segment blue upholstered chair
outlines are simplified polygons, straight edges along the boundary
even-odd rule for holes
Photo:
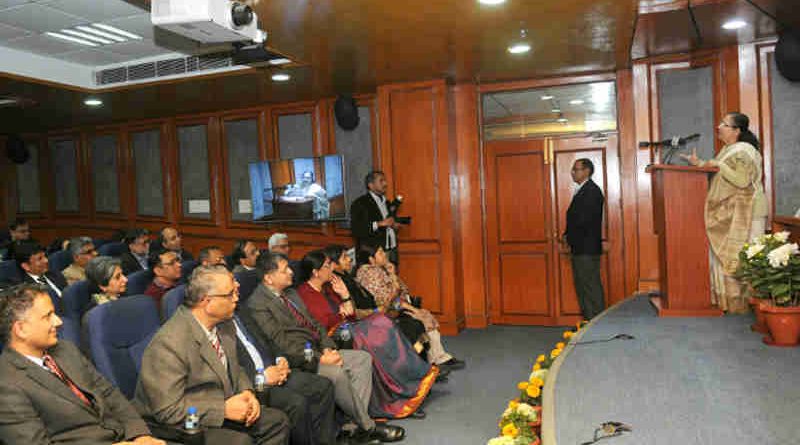
[[[171,318],[171,317],[177,309],[183,302],[186,290],[186,284],[182,284],[170,290],[165,294],[161,301],[161,319],[165,322]]]
[[[190,260],[186,261],[181,261],[181,282],[186,283],[189,279],[193,270],[200,264],[194,260]]]
[[[51,254],[48,257],[48,267],[51,272],[61,272],[73,262],[73,257],[68,250],[62,250]]]
[[[81,337],[81,325],[82,319],[91,302],[92,285],[87,280],[82,280],[68,286],[62,293],[61,301],[63,309],[63,325],[61,329],[62,338],[70,341],[78,346],[82,346]]]
[[[127,247],[124,243],[120,242],[107,242],[97,249],[99,255],[103,255],[115,257],[119,257],[126,251]]]
[[[7,283],[19,283],[21,279],[20,273],[15,260],[7,260],[0,262],[0,284]]]
[[[142,270],[132,273],[128,278],[127,289],[125,295],[139,295],[144,293],[147,288],[152,282],[154,278],[154,273],[150,270]]]
[[[110,240],[102,239],[93,239],[93,243],[96,249],[98,249],[102,246],[111,242]]]
[[[158,310],[153,299],[144,295],[136,295],[99,305],[87,312],[87,333],[91,355],[97,369],[129,399],[133,397],[144,351],[160,325]]]
[[[247,271],[234,274],[236,280],[239,284],[239,305],[243,305],[259,284],[259,280],[256,270]]]

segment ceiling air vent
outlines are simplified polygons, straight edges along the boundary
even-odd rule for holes
[[[139,80],[148,79],[156,77],[156,66],[155,62],[149,62],[128,66],[128,79],[133,81],[134,80]]]
[[[186,58],[176,58],[174,59],[170,59],[158,61],[156,64],[157,70],[157,76],[162,77],[160,76],[173,75],[184,74],[186,71]]]
[[[121,67],[108,69],[100,71],[96,73],[96,80],[98,84],[103,85],[109,84],[127,82],[127,67],[123,66]]]

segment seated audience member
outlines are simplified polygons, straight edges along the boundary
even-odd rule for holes
[[[208,246],[201,249],[198,256],[199,265],[208,267],[209,266],[220,266],[227,267],[222,249],[218,246]]]
[[[372,392],[372,368],[370,355],[364,351],[346,350],[337,352],[335,343],[326,335],[326,331],[313,319],[296,293],[291,290],[292,272],[284,255],[273,253],[265,253],[258,258],[257,267],[261,282],[246,303],[245,312],[253,327],[250,333],[264,341],[270,341],[288,360],[291,368],[314,372],[331,380],[334,386],[336,405],[348,416],[354,420],[358,428],[353,437],[356,443],[392,442],[402,440],[405,432],[401,427],[385,424],[376,424],[370,417],[368,407]],[[310,346],[312,354],[306,358],[304,352],[306,345]]]
[[[56,273],[48,271],[48,260],[45,254],[44,248],[34,242],[20,242],[14,247],[15,260],[19,268],[22,272],[22,281],[28,283],[37,283],[45,285],[54,293],[61,298],[62,291],[67,285],[66,281],[60,273]],[[56,309],[60,314],[60,308]]]
[[[155,242],[155,249],[152,245],[150,250],[169,251],[174,252],[180,261],[189,261],[193,260],[193,256],[187,251],[182,248],[182,237],[178,231],[171,227],[166,227],[161,230]]]
[[[98,256],[89,261],[86,268],[86,275],[88,280],[99,292],[93,293],[91,301],[87,311],[95,306],[116,300],[125,293],[127,282],[127,277],[122,273],[121,262],[119,259],[108,256]]]
[[[291,251],[291,248],[288,237],[285,233],[274,233],[268,240],[268,246],[270,252],[282,254],[289,260],[289,266],[293,273],[293,280],[292,287],[296,286],[303,281],[303,276],[301,262],[299,261],[289,259],[289,255]]]
[[[123,274],[128,275],[138,271],[148,269],[148,258],[150,243],[149,231],[145,229],[131,229],[126,234],[122,241],[127,247],[127,251],[120,256]]]
[[[234,266],[233,273],[238,273],[253,270],[255,269],[257,259],[260,254],[260,251],[253,241],[246,240],[238,240],[235,245],[231,256]]]
[[[343,281],[355,305],[356,315],[359,319],[372,314],[376,309],[385,311],[385,308],[379,308],[373,296],[355,280],[352,274],[354,260],[347,251],[346,247],[341,245],[331,245],[322,250],[331,262],[333,269],[333,273]],[[428,341],[424,324],[410,316],[406,311],[399,311],[393,308],[384,313],[389,317],[393,319],[397,327],[414,346],[416,352],[422,352]]]
[[[183,304],[155,335],[144,352],[134,402],[139,410],[145,417],[163,425],[180,426],[184,424],[189,406],[195,407],[205,434],[205,444],[289,444],[289,425],[287,417],[278,410],[262,407],[244,370],[239,364],[236,347],[237,339],[233,324],[227,322],[233,317],[238,299],[238,285],[228,270],[219,266],[199,267],[192,273]]]
[[[359,320],[355,320],[352,302],[346,286],[341,279],[332,272],[332,264],[322,251],[317,250],[307,253],[302,261],[305,274],[310,278],[295,290],[314,319],[328,332],[339,326],[339,330],[348,328],[354,349],[366,351],[372,356],[373,372],[373,390],[369,408],[370,415],[374,417],[402,418],[409,416],[424,418],[426,414],[418,408],[427,396],[439,372],[438,367],[432,366],[419,357],[411,345],[395,327],[393,322],[379,311]]]
[[[17,218],[9,224],[7,231],[3,232],[0,238],[0,259],[9,259],[13,254],[13,247],[15,244],[27,241],[32,241],[30,228],[28,222],[22,218]]]
[[[62,275],[66,280],[68,285],[81,281],[86,279],[86,275],[85,268],[88,262],[93,258],[97,256],[97,252],[94,246],[92,239],[88,237],[76,237],[70,239],[68,246],[69,251],[73,259],[72,263],[62,270]]]
[[[389,261],[382,248],[367,244],[363,244],[358,250],[357,259],[359,265],[356,276],[356,281],[368,291],[375,299],[377,305],[385,311],[397,305],[411,316],[424,324],[429,341],[428,361],[447,369],[461,369],[465,367],[465,362],[457,359],[445,351],[442,342],[438,322],[428,310],[416,307],[411,304],[411,298],[408,288],[396,273],[394,264]]]
[[[0,361],[0,442],[11,445],[80,444],[110,444],[165,445],[163,441],[152,438],[146,425],[129,401],[99,373],[77,348],[67,341],[57,341],[57,330],[62,323],[56,313],[46,287],[36,284],[23,284],[10,289],[0,297],[0,337],[5,346]]]
[[[264,342],[258,337],[250,335],[245,323],[237,313],[233,320],[236,329],[237,341],[237,349],[240,366],[245,369],[249,379],[253,382],[257,370],[262,368],[267,386],[266,395],[268,406],[281,410],[289,417],[291,427],[290,442],[295,445],[335,444],[338,427],[335,420],[335,403],[333,386],[330,380],[317,374],[298,370],[291,370],[287,359],[276,355],[268,341]]]
[[[151,252],[149,256],[148,266],[153,272],[154,278],[152,282],[145,291],[144,294],[152,297],[160,308],[160,302],[163,296],[171,289],[178,285],[181,279],[181,262],[174,251],[164,251],[160,252]]]

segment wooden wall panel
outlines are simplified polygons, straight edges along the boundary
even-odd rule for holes
[[[500,243],[513,242],[547,242],[546,206],[550,204],[541,186],[545,181],[543,153],[531,154],[503,156],[496,157],[496,179],[495,183],[496,189],[498,217],[499,239]]]
[[[440,291],[442,266],[439,253],[415,253],[402,254],[400,261],[402,274],[404,280],[411,290],[412,294],[422,296],[423,300],[423,306],[435,314],[440,315],[444,313],[444,304]]]
[[[503,296],[501,309],[504,316],[522,315],[531,316],[529,315],[547,316],[551,315],[550,300],[549,296],[552,291],[548,274],[539,272],[548,270],[549,259],[546,252],[516,253],[509,253],[500,254],[500,290]]]

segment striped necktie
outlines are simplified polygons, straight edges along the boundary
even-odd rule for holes
[[[221,345],[221,343],[218,334],[213,334],[212,341],[211,339],[211,344],[220,360],[225,368],[227,368],[227,358],[224,350]]]
[[[310,333],[314,340],[318,341],[320,338],[319,332],[307,318],[297,309],[292,301],[286,296],[282,294],[280,297],[286,305],[300,326],[310,331]]]
[[[84,403],[88,406],[92,406],[91,402],[84,392],[67,376],[63,372],[52,357],[48,354],[44,354],[43,359],[44,365],[52,372]]]

